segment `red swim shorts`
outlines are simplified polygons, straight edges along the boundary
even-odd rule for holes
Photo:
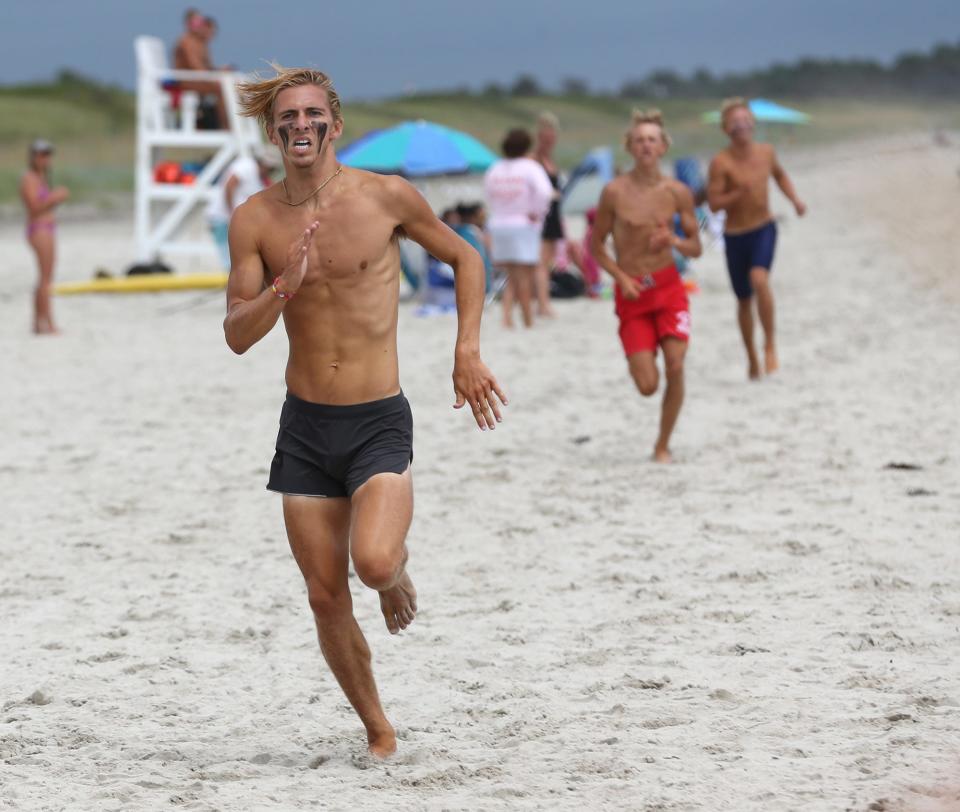
[[[671,266],[635,279],[644,288],[637,299],[631,300],[623,296],[619,286],[615,286],[615,311],[619,319],[619,335],[627,356],[643,351],[655,352],[660,341],[666,337],[672,337],[685,341],[689,340],[690,324],[689,304],[686,290],[675,266]]]

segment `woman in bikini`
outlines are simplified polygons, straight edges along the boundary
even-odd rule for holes
[[[20,194],[27,213],[26,237],[37,258],[39,276],[34,298],[34,332],[38,334],[52,334],[58,332],[53,322],[51,298],[55,256],[55,234],[56,226],[54,210],[69,197],[69,191],[64,187],[49,188],[49,175],[53,147],[50,142],[39,139],[31,144],[28,156],[28,169],[21,179]]]

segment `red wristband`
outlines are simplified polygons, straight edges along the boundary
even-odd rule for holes
[[[271,290],[275,296],[283,300],[290,300],[294,297],[295,293],[286,292],[279,289],[277,283],[280,281],[281,277],[276,277],[271,286]]]

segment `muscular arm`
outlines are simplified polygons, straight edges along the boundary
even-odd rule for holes
[[[791,202],[794,206],[798,214],[802,216],[806,207],[797,195],[795,189],[791,180],[779,162],[779,161],[774,151],[772,158],[772,169],[771,173],[776,183],[783,193]]]
[[[449,264],[454,269],[458,320],[457,353],[479,354],[479,330],[485,290],[485,272],[482,260],[478,252],[439,220],[419,192],[407,182],[398,178],[388,178],[389,191],[399,222],[408,236],[422,246],[432,255],[442,262]]]
[[[599,201],[590,243],[590,250],[599,265],[605,270],[619,283],[630,278],[609,254],[606,244],[607,238],[612,231],[615,213],[613,198],[613,193],[609,185],[604,188]]]
[[[494,429],[501,416],[495,397],[505,405],[508,401],[493,376],[481,360],[479,343],[480,323],[484,300],[485,272],[482,260],[477,251],[440,221],[417,190],[404,180],[392,177],[385,179],[389,206],[406,234],[439,260],[448,264],[454,269],[458,325],[453,380],[456,397],[455,409],[469,404],[479,427]]]
[[[255,220],[247,206],[240,206],[235,213],[230,223],[229,236],[231,267],[227,287],[227,314],[223,326],[227,344],[236,354],[242,354],[267,334],[277,322],[287,301],[278,297],[268,288],[264,286],[264,267],[255,238]]]
[[[681,228],[685,235],[684,239],[675,234],[672,241],[674,248],[684,256],[693,258],[701,256],[702,250],[699,234],[699,225],[696,218],[693,196],[689,189],[678,183],[674,191],[677,202]]]
[[[736,185],[731,189],[725,191],[727,176],[723,169],[720,158],[714,158],[709,167],[707,191],[707,201],[711,210],[715,212],[726,209],[736,202],[741,196],[744,190],[742,186]]]

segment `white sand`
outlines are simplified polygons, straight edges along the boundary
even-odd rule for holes
[[[678,466],[648,464],[660,400],[641,401],[626,376],[608,301],[562,304],[558,322],[510,335],[491,312],[484,329],[484,354],[513,399],[507,420],[494,434],[481,434],[449,406],[453,321],[401,315],[403,382],[415,412],[417,512],[409,543],[423,611],[409,633],[390,639],[372,593],[357,589],[357,613],[370,641],[385,706],[402,733],[400,756],[375,765],[363,755],[362,731],[321,661],[298,572],[285,546],[278,497],[263,490],[283,391],[284,337],[279,329],[245,357],[233,357],[221,339],[222,298],[207,294],[65,298],[55,303],[64,336],[37,340],[26,333],[32,265],[18,230],[4,229],[0,328],[2,449],[0,807],[12,809],[320,809],[943,810],[960,808],[960,408],[960,322],[945,279],[957,270],[958,154],[918,142],[841,149],[788,161],[811,215],[783,223],[776,271],[783,372],[762,384],[748,384],[721,256],[712,251],[699,264],[704,291],[695,301],[687,403],[674,439]],[[121,267],[131,256],[130,224],[104,222],[63,227],[61,278],[86,278],[96,264]],[[890,461],[917,464],[920,471],[886,470]]]

